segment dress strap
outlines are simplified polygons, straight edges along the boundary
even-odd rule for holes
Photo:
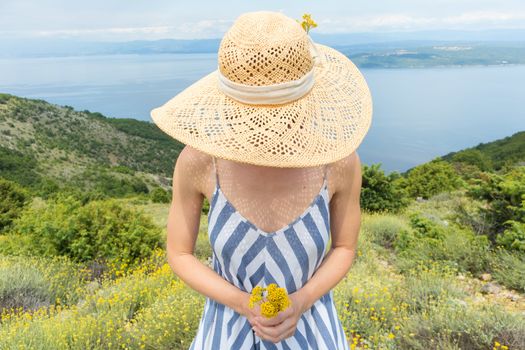
[[[323,179],[325,182],[326,178],[327,168],[328,164],[324,164],[323,169]]]
[[[220,187],[219,182],[218,172],[217,168],[217,164],[215,156],[212,156],[214,168],[214,170],[216,181],[216,186],[219,187]]]

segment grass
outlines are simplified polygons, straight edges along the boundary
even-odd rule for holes
[[[336,306],[347,337],[353,349],[525,349],[525,306],[523,295],[518,292],[522,286],[523,263],[521,256],[502,251],[484,251],[494,280],[502,283],[502,293],[485,295],[479,292],[483,283],[470,271],[482,268],[472,263],[471,232],[453,229],[446,231],[437,259],[425,245],[414,245],[423,252],[403,256],[395,248],[402,232],[414,232],[407,215],[371,214],[363,213],[358,251],[351,270],[334,290]],[[157,250],[153,256],[132,269],[115,265],[99,280],[89,280],[80,266],[61,260],[0,256],[0,294],[4,299],[0,322],[0,349],[187,349],[195,335],[202,312],[205,298],[187,286],[174,275],[166,261],[163,250]],[[451,199],[440,196],[434,203],[426,202],[410,210],[422,212],[434,210],[434,221],[439,224],[450,213]],[[207,237],[207,218],[203,214],[196,249],[197,256],[204,262],[212,254]],[[160,227],[165,227],[168,204],[131,204],[144,208],[147,214],[153,216]],[[505,293],[515,293],[517,301],[509,301]],[[507,290],[504,285],[517,290]]]

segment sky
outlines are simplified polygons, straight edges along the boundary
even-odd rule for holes
[[[456,29],[460,30],[509,29],[525,29],[525,0],[374,0],[362,1],[325,0],[309,1],[239,0],[225,1],[215,0],[187,1],[165,0],[0,0],[0,38],[69,38],[100,41],[154,40],[167,38],[186,39],[221,38],[237,17],[244,12],[264,10],[279,11],[290,17],[298,19],[305,13],[310,13],[319,26],[315,30],[319,33],[343,33],[409,31]]]

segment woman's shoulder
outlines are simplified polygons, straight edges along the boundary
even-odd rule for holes
[[[179,154],[176,160],[174,168],[174,178],[176,173],[178,173],[184,186],[190,186],[190,185],[200,191],[207,186],[209,172],[212,171],[212,156],[189,145],[186,145]]]
[[[360,166],[360,159],[358,154],[356,150],[350,154],[339,160],[331,164],[331,168],[336,168],[342,171],[346,171],[353,170],[355,166]]]
[[[328,165],[327,173],[327,177],[332,189],[334,193],[343,190],[351,185],[354,181],[355,177],[361,173],[361,164],[359,156],[356,150],[350,154]]]
[[[208,154],[197,149],[189,145],[186,145],[179,154],[178,159],[177,157],[177,162],[181,161],[184,165],[201,169],[212,161],[212,157]]]

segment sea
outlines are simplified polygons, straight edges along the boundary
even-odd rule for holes
[[[394,171],[403,172],[417,165],[448,153],[509,136],[525,129],[525,65],[503,65],[499,66],[477,66],[387,69],[360,69],[367,82],[373,98],[373,115],[370,130],[357,150],[362,163],[369,165],[379,163],[386,174]],[[0,58],[0,93],[8,93],[23,97],[42,99],[54,104],[71,106],[78,110],[87,110],[101,113],[108,117],[137,119],[151,122],[149,112],[217,68],[217,53],[188,54],[112,55],[33,58]]]

